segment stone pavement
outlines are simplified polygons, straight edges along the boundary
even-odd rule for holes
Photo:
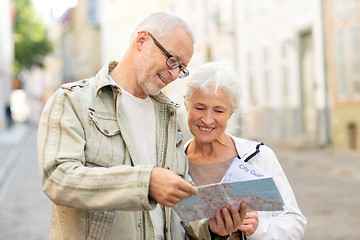
[[[316,169],[320,171],[335,175],[347,177],[356,179],[360,179],[360,153],[352,153],[348,152],[344,153],[336,152],[329,148],[317,149],[286,149],[276,148],[273,150],[279,150],[275,153],[283,163],[294,165],[304,168]]]
[[[15,124],[10,127],[2,130],[0,130],[0,162],[1,166],[0,171],[0,190],[2,185],[4,181],[3,181],[9,171],[14,165],[16,161],[16,157],[18,149],[29,131],[28,125],[24,124]]]
[[[1,166],[0,177],[0,204],[1,208],[0,215],[0,240],[43,240],[48,239],[49,233],[51,214],[51,202],[41,190],[40,181],[40,174],[37,161],[36,144],[36,137],[37,131],[36,127],[23,124],[15,125],[12,128],[0,131],[0,162]]]
[[[360,154],[348,154],[335,153],[328,149],[287,150],[274,148],[276,154],[282,165],[295,194],[300,208],[309,222],[303,240],[360,240]]]

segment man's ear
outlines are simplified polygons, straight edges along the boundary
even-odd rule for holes
[[[136,46],[139,51],[141,51],[144,43],[147,37],[148,37],[148,33],[146,31],[142,31],[140,32],[139,32],[136,38]]]

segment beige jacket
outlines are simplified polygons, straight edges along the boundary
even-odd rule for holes
[[[109,65],[104,66],[95,77],[88,79],[62,85],[48,101],[43,111],[39,125],[38,140],[38,150],[39,164],[42,176],[42,186],[44,191],[53,203],[50,239],[97,239],[101,240],[112,239],[154,239],[154,231],[149,212],[157,205],[148,195],[150,174],[153,166],[140,165],[140,158],[135,151],[129,125],[120,103],[121,99],[121,90],[109,80],[108,73],[118,64],[114,62]],[[187,172],[188,165],[183,150],[182,133],[178,129],[176,117],[177,105],[169,100],[166,96],[161,93],[153,98],[156,115],[157,156],[158,166],[170,169],[190,182]],[[165,208],[165,239],[182,239],[180,220],[173,209]],[[202,235],[201,239],[209,239],[209,233],[206,227],[196,233]]]

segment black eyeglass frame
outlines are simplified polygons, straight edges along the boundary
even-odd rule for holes
[[[148,33],[149,35],[152,39],[157,47],[167,56],[167,60],[166,63],[168,67],[172,69],[179,68],[180,70],[180,72],[178,76],[179,78],[183,78],[189,75],[189,72],[186,67],[184,67],[181,65],[179,60],[168,52],[158,41],[149,31]]]

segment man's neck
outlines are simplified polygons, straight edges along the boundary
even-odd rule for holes
[[[127,60],[123,59],[118,64],[109,74],[115,82],[117,84],[123,89],[130,94],[136,97],[140,98],[145,99],[150,96],[145,94],[140,87],[136,85],[136,72],[135,70],[131,70],[132,68],[132,64],[129,64]]]

